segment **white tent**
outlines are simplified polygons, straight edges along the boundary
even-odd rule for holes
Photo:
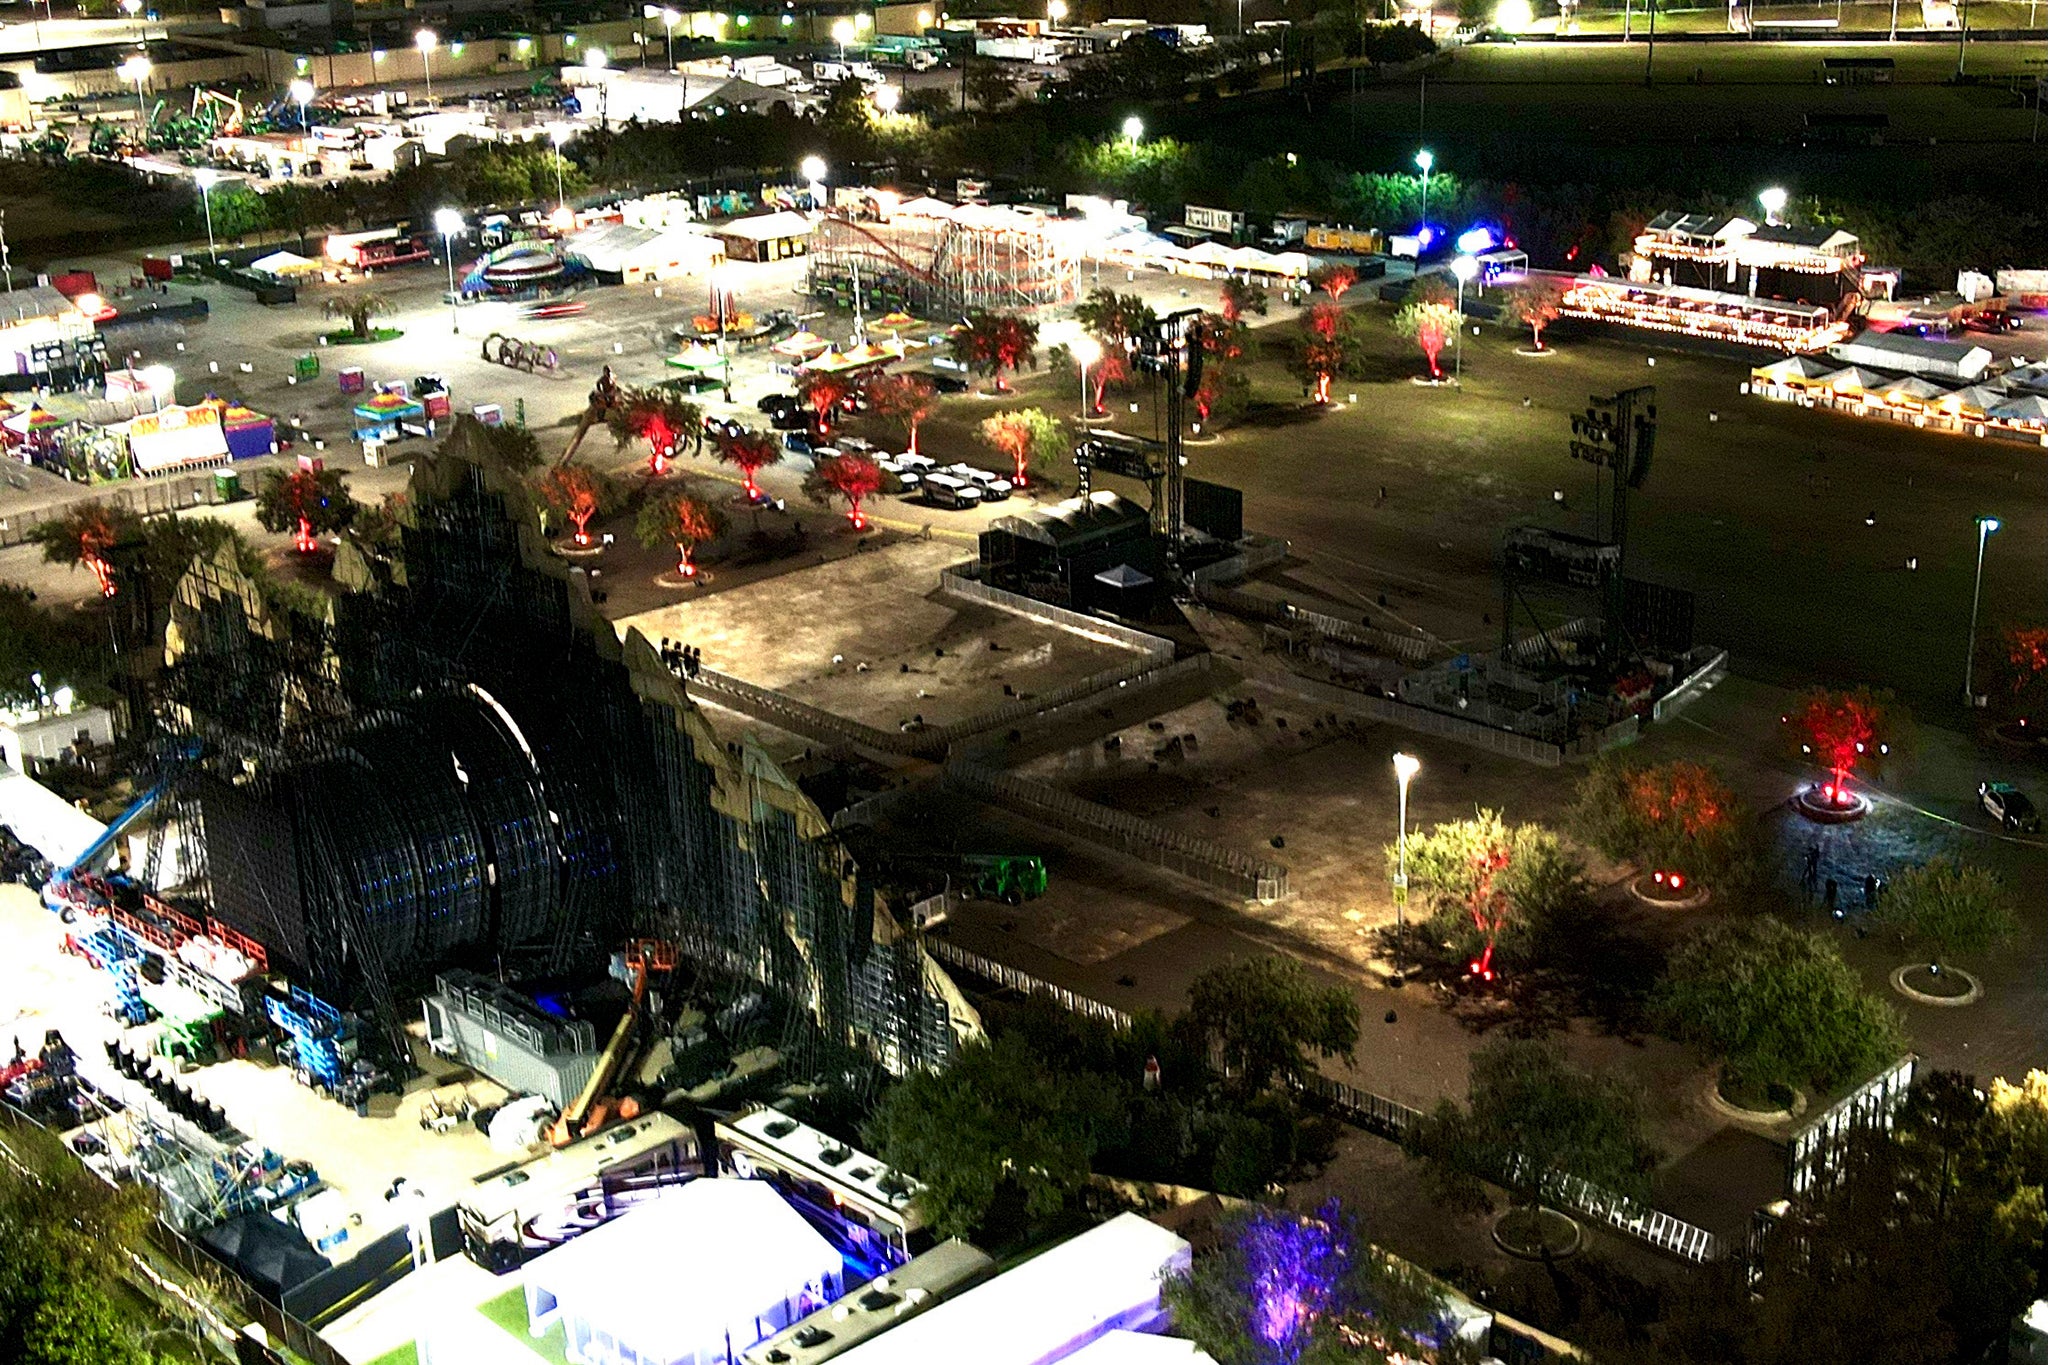
[[[2048,399],[2034,394],[2011,399],[1990,410],[1988,415],[1993,418],[2009,421],[2038,424],[2048,423]]]
[[[590,228],[572,235],[565,243],[568,252],[599,274],[619,276],[624,283],[705,275],[725,260],[725,245],[718,237],[686,227],[662,228],[609,224]]]
[[[891,217],[914,217],[938,219],[950,219],[954,214],[955,206],[929,196],[921,196],[899,203],[892,212]]]
[[[320,263],[287,250],[281,250],[252,261],[249,269],[282,278],[317,273],[322,269]]]
[[[589,1365],[685,1365],[728,1360],[840,1296],[845,1266],[838,1252],[765,1181],[700,1177],[534,1259],[522,1270],[531,1334],[540,1336],[559,1321],[565,1330],[568,1357]]]
[[[219,408],[207,403],[187,408],[174,405],[137,417],[127,425],[126,434],[136,469],[146,476],[177,469],[224,463],[230,458]]]

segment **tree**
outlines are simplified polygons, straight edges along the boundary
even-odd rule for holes
[[[97,640],[103,629],[71,612],[48,612],[36,604],[33,592],[16,584],[0,583],[0,709],[33,705],[69,686],[76,695],[103,691],[106,662]]]
[[[649,452],[649,475],[660,477],[685,441],[694,439],[702,429],[703,409],[662,387],[628,389],[606,414],[606,422],[617,448],[623,449],[635,439],[646,442]]]
[[[716,539],[724,528],[724,520],[717,510],[679,489],[651,499],[643,505],[636,519],[636,535],[642,545],[650,548],[663,543],[674,543],[678,552],[678,575],[692,578],[698,571],[691,554],[699,546]]]
[[[2010,713],[2022,728],[2031,726],[2039,712],[2048,706],[2048,627],[2011,627],[1999,635],[1993,673],[2001,681],[1996,690],[2004,710]]]
[[[1344,294],[1358,282],[1357,271],[1349,265],[1333,264],[1317,268],[1309,277],[1309,284],[1329,294],[1332,303],[1340,303]]]
[[[273,469],[264,471],[256,496],[255,511],[259,524],[273,533],[293,532],[295,548],[302,554],[315,550],[318,536],[337,532],[350,524],[358,509],[339,470],[301,468],[290,470]]]
[[[239,239],[269,223],[270,214],[264,198],[242,181],[229,181],[211,190],[209,194],[212,226],[217,239]],[[206,205],[202,204],[202,223]]]
[[[1994,871],[1947,856],[1897,873],[1885,889],[1869,919],[1873,926],[1897,935],[1902,944],[1927,952],[1937,975],[1953,954],[1979,954],[2005,945],[2018,931],[2018,918],[2012,896]]]
[[[1007,391],[1009,387],[1004,375],[1022,368],[1037,368],[1038,323],[1016,314],[977,311],[969,315],[966,322],[952,337],[953,357],[974,372],[990,377],[997,392]]]
[[[1580,783],[1570,820],[1577,835],[1609,859],[1710,884],[1733,880],[1753,864],[1752,819],[1714,768],[1680,759],[1651,765],[1608,757],[1598,762]]]
[[[574,543],[579,546],[589,545],[588,525],[592,518],[616,505],[617,491],[612,480],[581,465],[563,465],[550,468],[539,482],[537,492],[544,505],[567,520],[574,529]]]
[[[1225,280],[1220,291],[1220,304],[1223,318],[1235,324],[1249,315],[1266,316],[1269,305],[1268,291],[1264,287],[1233,276]]]
[[[1250,1203],[1223,1215],[1216,1245],[1196,1256],[1189,1271],[1167,1278],[1161,1290],[1175,1329],[1220,1365],[1384,1365],[1395,1352],[1407,1359],[1427,1359],[1441,1303],[1421,1275],[1374,1247],[1354,1218],[1334,1199],[1307,1215]]]
[[[1312,388],[1312,400],[1319,405],[1329,402],[1329,384],[1344,365],[1349,328],[1347,317],[1334,305],[1320,302],[1310,306],[1302,318],[1303,334],[1297,357],[1296,373]]]
[[[1870,1074],[1903,1053],[1902,1027],[1895,1011],[1865,991],[1832,942],[1767,916],[1716,923],[1690,936],[1672,956],[1652,1001],[1651,1014],[1664,1032],[1718,1060],[1732,1093],[1763,1095],[1773,1086],[1803,1086],[1825,1093]]]
[[[865,530],[868,524],[861,510],[862,501],[882,490],[885,473],[871,457],[857,453],[846,453],[822,461],[816,466],[815,477],[821,489],[844,498],[849,504],[848,519],[855,530]]]
[[[916,454],[918,431],[921,424],[937,407],[938,395],[933,385],[914,376],[899,374],[883,374],[870,381],[866,389],[871,410],[880,416],[905,426],[907,437],[907,453]]]
[[[1411,1131],[1407,1145],[1410,1156],[1420,1162],[1440,1197],[1452,1202],[1483,1206],[1482,1181],[1504,1187],[1517,1207],[1531,1208],[1542,1200],[1546,1185],[1557,1175],[1572,1175],[1622,1193],[1641,1194],[1659,1157],[1647,1139],[1636,1090],[1621,1078],[1588,1074],[1570,1066],[1558,1045],[1548,1041],[1503,1038],[1489,1042],[1472,1053],[1467,1103],[1444,1100]]]
[[[716,459],[739,470],[743,477],[743,489],[749,502],[761,502],[763,495],[756,482],[756,476],[760,470],[780,461],[783,454],[781,446],[773,437],[755,431],[746,431],[737,436],[721,438],[716,447]]]
[[[1035,467],[1043,474],[1070,447],[1063,424],[1039,408],[1026,408],[996,414],[984,419],[980,426],[980,435],[987,444],[1009,457],[1014,465],[1013,481],[1019,488],[1029,484],[1029,471]]]
[[[1195,979],[1189,990],[1189,1019],[1208,1039],[1240,1090],[1253,1094],[1269,1089],[1276,1078],[1293,1084],[1313,1074],[1315,1064],[1310,1055],[1351,1059],[1359,1031],[1359,1012],[1354,998],[1340,987],[1317,985],[1302,965],[1290,958],[1270,956],[1243,960],[1207,970]]]
[[[1002,1204],[1020,1204],[1027,1219],[1040,1222],[1060,1212],[1086,1182],[1093,1153],[1116,1135],[1120,1106],[1098,1077],[1053,1073],[1014,1035],[966,1044],[944,1071],[913,1073],[888,1092],[862,1131],[881,1159],[921,1181],[920,1211],[939,1237],[968,1236],[1000,1213]]]
[[[1395,314],[1393,325],[1398,334],[1415,342],[1427,361],[1432,379],[1439,379],[1443,376],[1439,361],[1442,350],[1455,336],[1461,323],[1461,316],[1452,304],[1437,301],[1412,299]]]
[[[1016,96],[1016,81],[1009,71],[996,62],[980,62],[972,65],[962,78],[966,98],[985,112],[997,110],[1009,104]]]
[[[522,475],[529,474],[543,462],[543,456],[537,439],[529,428],[511,424],[486,425],[467,415],[458,417],[447,438],[438,443],[435,449],[436,456],[446,455],[457,438],[456,433],[473,426],[489,453],[513,473]]]
[[[1431,939],[1447,943],[1470,977],[1490,983],[1503,968],[1528,963],[1532,946],[1554,922],[1567,918],[1588,897],[1583,868],[1553,832],[1531,823],[1508,828],[1497,811],[1479,810],[1473,819],[1439,824],[1432,830],[1408,835],[1406,857],[1410,886],[1422,894],[1433,913],[1422,929]],[[1399,864],[1399,845],[1388,845],[1385,852],[1390,870]]]
[[[1141,335],[1157,322],[1157,314],[1142,297],[1136,294],[1118,294],[1113,289],[1097,287],[1075,306],[1075,320],[1101,343],[1105,351],[1124,349],[1124,341]]]
[[[1508,289],[1508,302],[1516,317],[1531,328],[1533,348],[1539,351],[1543,349],[1541,334],[1544,328],[1560,316],[1565,293],[1563,283],[1551,277],[1530,276]]]
[[[359,340],[370,340],[375,334],[373,328],[374,318],[391,315],[395,310],[391,298],[382,291],[359,287],[328,297],[323,303],[324,316],[346,319],[350,323],[350,335]]]
[[[71,505],[60,518],[38,525],[33,536],[42,544],[44,559],[49,563],[88,568],[104,597],[115,596],[116,586],[108,553],[117,544],[142,537],[142,521],[130,509],[90,500]]]
[[[843,375],[818,371],[805,372],[799,383],[799,395],[813,409],[819,433],[829,432],[834,417],[853,392],[853,386]]]
[[[1799,754],[1827,769],[1831,779],[1822,789],[1823,798],[1834,804],[1853,803],[1846,781],[1859,765],[1874,777],[1880,775],[1910,732],[1910,714],[1894,702],[1891,692],[1874,692],[1866,686],[1847,691],[1817,687],[1804,694],[1794,710],[1780,717],[1798,746]]]
[[[1204,427],[1219,425],[1241,412],[1249,398],[1250,381],[1243,362],[1251,349],[1250,330],[1246,323],[1211,314],[1206,316],[1197,334],[1203,349],[1204,361],[1201,378],[1192,397],[1200,424]]]
[[[128,1259],[143,1245],[151,1217],[148,1192],[139,1183],[113,1187],[92,1174],[46,1135],[23,1129],[9,1132],[10,1162],[0,1166],[0,1241],[9,1251],[0,1261],[0,1359],[30,1365],[69,1365],[86,1360],[98,1365],[146,1365],[154,1358],[111,1298],[117,1279],[128,1270]]]

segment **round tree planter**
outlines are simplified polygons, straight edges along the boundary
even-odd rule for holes
[[[2032,752],[2048,747],[2048,728],[2036,725],[2023,725],[2016,721],[2008,721],[1993,728],[1991,733],[1998,742],[2014,748]]]
[[[1452,387],[1452,381],[1447,378],[1428,378],[1416,376],[1411,378],[1411,383],[1420,387]]]
[[[349,330],[322,334],[323,344],[338,347],[370,345],[397,339],[405,334],[402,328],[374,328],[370,336],[359,336]]]
[[[1897,992],[1916,1003],[1938,1007],[1959,1007],[1976,1003],[1984,994],[1981,982],[1972,974],[1960,968],[1948,966],[1935,970],[1934,964],[1911,963],[1900,966],[1890,975],[1890,983]],[[1954,991],[1926,989],[1930,987],[1945,987],[1953,984],[1961,987]]]
[[[1870,812],[1871,804],[1867,798],[1857,793],[1848,793],[1849,801],[1830,800],[1822,795],[1818,784],[1802,789],[1792,800],[1793,808],[1810,821],[1823,824],[1846,824],[1861,820]]]
[[[1671,895],[1667,885],[1655,881],[1654,874],[1646,872],[1638,875],[1628,883],[1629,894],[1640,903],[1662,909],[1681,910],[1695,908],[1706,903],[1712,896],[1711,888],[1699,887],[1676,896]]]
[[[1529,358],[1549,358],[1557,353],[1555,348],[1546,347],[1539,349],[1535,349],[1524,347],[1517,347],[1515,351],[1517,355]]]
[[[571,537],[551,542],[551,549],[558,555],[566,559],[577,560],[587,560],[599,557],[605,552],[601,543],[594,543],[578,546]]]
[[[1560,1260],[1576,1254],[1583,1246],[1584,1232],[1574,1219],[1554,1209],[1539,1207],[1510,1209],[1495,1221],[1491,1234],[1496,1245],[1508,1255],[1529,1261]]]
[[[709,572],[700,568],[694,575],[684,576],[672,570],[653,576],[655,585],[666,590],[677,590],[707,586],[712,577]]]
[[[1717,1114],[1738,1121],[1761,1125],[1771,1125],[1795,1119],[1807,1112],[1808,1100],[1804,1092],[1790,1087],[1791,1101],[1786,1107],[1772,1110],[1757,1110],[1734,1102],[1721,1093],[1719,1076],[1709,1076],[1704,1092],[1709,1108]]]

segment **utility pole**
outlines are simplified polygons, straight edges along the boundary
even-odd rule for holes
[[[6,293],[14,292],[11,267],[11,259],[5,236],[5,210],[0,208],[0,273],[4,273]]]
[[[1619,655],[1622,636],[1627,524],[1627,493],[1642,486],[1646,480],[1654,450],[1656,415],[1654,386],[1641,386],[1609,396],[1593,396],[1584,414],[1572,417],[1571,455],[1611,474],[1606,528],[1599,527],[1598,473],[1596,477],[1595,533],[1616,549],[1616,558],[1605,596],[1605,640],[1611,658]]]
[[[1646,87],[1654,86],[1654,59],[1656,0],[1645,0],[1648,13],[1648,38],[1646,58],[1645,81]]]

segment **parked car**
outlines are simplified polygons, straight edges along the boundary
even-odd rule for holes
[[[981,489],[984,501],[996,501],[1008,499],[1014,490],[1014,483],[1006,477],[963,463],[956,463],[945,468],[944,473],[973,484]]]
[[[811,429],[814,423],[814,417],[810,410],[804,406],[779,410],[769,415],[770,427],[778,431],[806,431]]]
[[[801,399],[796,395],[788,392],[779,392],[765,395],[757,401],[757,410],[764,414],[772,415],[792,409],[799,409],[804,406]]]
[[[745,427],[737,420],[707,414],[702,421],[707,437],[714,439],[737,439],[745,434]]]
[[[909,371],[910,376],[928,384],[939,394],[958,394],[967,392],[970,386],[969,381],[959,374],[932,370]]]
[[[979,505],[982,500],[982,489],[977,485],[944,473],[931,473],[922,478],[920,488],[921,497],[929,504],[945,508],[964,509]]]
[[[904,465],[897,457],[884,455],[876,457],[876,463],[878,467],[895,478],[906,495],[913,493],[920,485],[922,478],[920,470]]]
[[[793,454],[815,457],[821,452],[831,449],[817,440],[814,433],[807,430],[784,430],[782,434],[782,444],[785,450]]]
[[[1978,789],[1979,803],[1982,810],[1996,820],[2008,831],[2015,832],[2035,833],[2040,831],[2040,818],[2030,799],[2010,783],[1987,781],[1980,784]]]

